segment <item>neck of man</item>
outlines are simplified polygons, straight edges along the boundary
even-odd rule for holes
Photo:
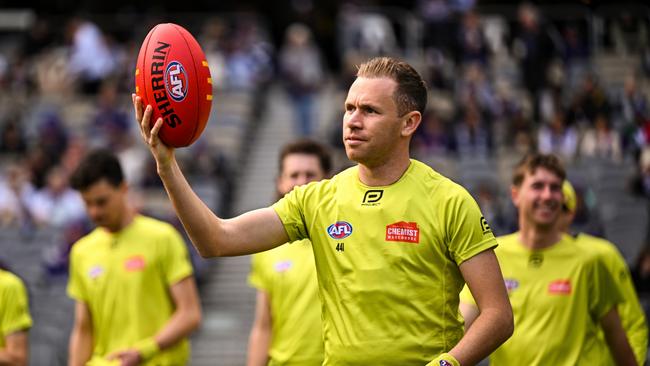
[[[520,221],[520,225],[519,238],[521,243],[527,248],[533,250],[544,249],[552,246],[558,243],[561,239],[563,233],[554,224],[547,227],[533,224],[527,224]]]
[[[399,180],[408,168],[410,164],[410,159],[408,154],[396,154],[392,156],[386,161],[379,164],[365,163],[359,162],[359,178],[362,183],[368,186],[386,186],[394,183]]]
[[[131,207],[127,205],[127,206],[124,207],[123,214],[121,215],[121,219],[116,227],[110,228],[106,228],[109,232],[113,233],[117,233],[119,232],[131,224],[134,219],[136,215],[136,214],[135,210]]]

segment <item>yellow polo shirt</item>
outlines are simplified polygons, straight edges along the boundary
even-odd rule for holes
[[[32,326],[32,320],[29,311],[28,298],[26,289],[21,279],[9,272],[0,269],[0,349],[5,348],[5,337],[16,332],[27,330]]]
[[[268,251],[258,253],[252,256],[252,266],[249,278],[249,283],[258,290],[266,292],[269,296],[271,309],[272,329],[271,345],[269,351],[269,365],[321,366],[323,359],[323,347],[321,313],[321,305],[318,294],[318,287],[316,271],[311,243],[307,240],[286,244]]]
[[[425,365],[440,354],[453,348],[463,335],[463,325],[458,312],[459,294],[464,282],[458,266],[464,261],[498,245],[473,198],[461,187],[424,164],[412,159],[409,167],[398,181],[388,186],[374,187],[366,186],[359,180],[358,167],[352,167],[327,180],[312,183],[296,188],[273,206],[282,221],[291,241],[309,238],[313,247],[323,309],[323,333],[325,345],[325,365],[404,365]]]
[[[174,311],[174,304],[169,291],[170,286],[192,275],[192,269],[184,242],[177,231],[169,224],[144,216],[136,216],[130,224],[118,233],[111,233],[99,227],[73,245],[70,262],[70,277],[67,290],[70,297],[88,305],[92,317],[94,348],[90,364],[99,362],[113,352],[130,348],[138,341],[152,337],[166,324]],[[185,365],[189,358],[189,341],[183,340],[174,346],[161,352],[143,365]]]

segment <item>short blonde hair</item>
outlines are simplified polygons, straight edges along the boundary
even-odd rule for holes
[[[357,77],[372,78],[388,77],[397,83],[397,87],[393,96],[400,116],[412,111],[418,111],[423,114],[426,107],[427,97],[427,90],[425,82],[414,68],[406,62],[390,57],[376,57],[360,65],[357,72]]]

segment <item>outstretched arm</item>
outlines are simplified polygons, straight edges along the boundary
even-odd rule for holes
[[[449,353],[455,357],[461,365],[474,365],[486,357],[508,339],[512,334],[514,327],[512,311],[498,262],[492,249],[483,252],[462,263],[460,269],[465,280],[476,301],[479,312],[461,340]]]
[[[150,120],[152,113],[152,106],[143,109],[142,98],[132,95],[136,119],[139,123],[143,139],[147,144],[157,164],[157,170],[177,214],[194,245],[202,256],[206,257],[250,254],[270,249],[288,241],[289,239],[280,219],[275,211],[269,207],[249,212],[232,219],[223,219],[216,216],[201,200],[192,189],[183,174],[174,156],[174,149],[163,144],[157,135],[163,125],[163,121],[160,117],[150,129]]]

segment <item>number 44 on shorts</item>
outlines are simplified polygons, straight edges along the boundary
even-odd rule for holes
[[[342,252],[345,250],[344,245],[344,243],[337,243],[336,248],[337,251]]]

